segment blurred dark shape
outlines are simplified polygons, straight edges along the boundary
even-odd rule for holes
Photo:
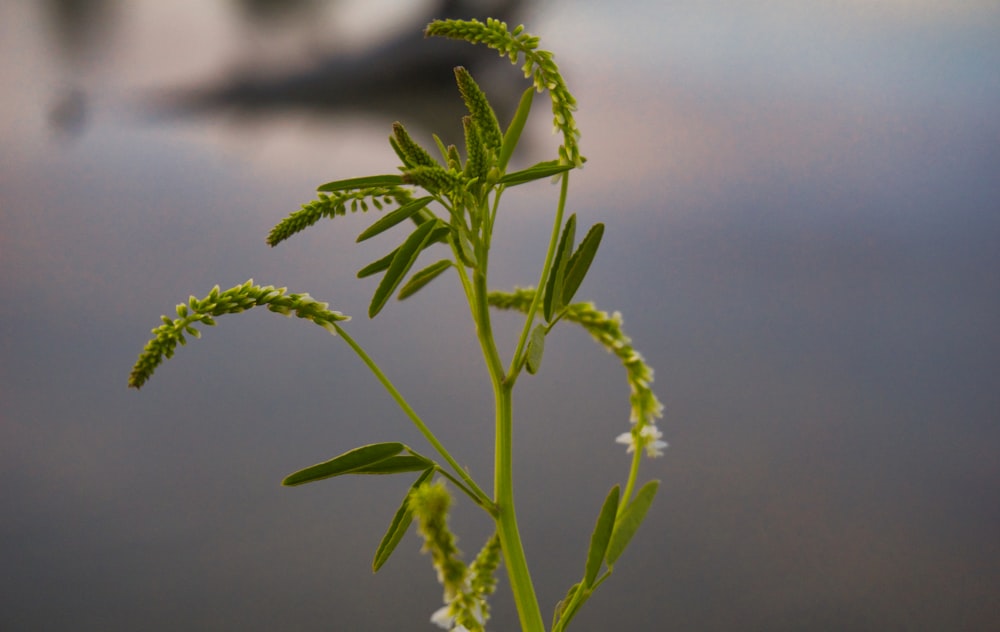
[[[66,89],[58,96],[48,112],[48,123],[53,132],[61,138],[73,138],[78,136],[84,131],[87,118],[87,97],[83,90],[75,85]]]
[[[63,140],[79,137],[85,129],[87,121],[87,95],[82,85],[87,69],[109,41],[108,34],[113,29],[117,2],[110,0],[45,0],[40,6],[48,26],[53,49],[57,52],[68,87],[57,92],[48,108],[47,121],[55,136]]]
[[[331,4],[330,0],[235,0],[244,17],[257,24],[265,26],[284,23],[313,15],[325,5]]]
[[[460,120],[464,110],[455,85],[453,68],[460,65],[468,68],[490,97],[502,120],[512,113],[521,92],[527,85],[517,70],[498,63],[496,52],[484,47],[456,41],[423,38],[423,28],[435,18],[485,19],[490,16],[510,22],[517,17],[522,0],[479,2],[472,0],[446,0],[438,3],[420,18],[387,40],[355,53],[339,52],[324,54],[307,66],[271,73],[258,69],[242,69],[213,84],[190,89],[173,90],[153,102],[154,113],[169,117],[184,117],[224,113],[235,114],[243,120],[299,111],[326,117],[332,114],[360,115],[372,117],[386,124],[405,114],[404,124],[438,132],[448,138],[461,133]],[[262,6],[270,4],[261,0],[243,0],[246,6]]]
[[[64,63],[78,70],[89,61],[91,55],[98,52],[107,34],[113,26],[114,17],[117,13],[114,0],[46,0],[41,3],[55,48],[61,53]]]

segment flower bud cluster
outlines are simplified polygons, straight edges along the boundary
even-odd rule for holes
[[[444,606],[433,613],[431,621],[443,628],[455,632],[482,632],[489,617],[487,598],[494,591],[496,584],[495,573],[501,558],[500,539],[494,534],[480,552],[473,563],[467,567],[461,560],[455,537],[448,527],[447,514],[451,501],[451,496],[442,482],[425,482],[411,491],[407,504],[417,522],[417,528],[424,541],[423,551],[430,553],[440,582],[444,588]]]
[[[559,151],[561,160],[568,164],[580,166],[584,160],[579,151],[578,141],[580,133],[572,113],[577,109],[576,100],[568,90],[550,51],[538,50],[539,39],[525,32],[521,26],[516,27],[513,32],[508,31],[507,23],[490,17],[485,24],[476,20],[440,20],[431,23],[425,32],[426,36],[439,36],[467,41],[471,43],[484,44],[510,59],[512,64],[517,64],[521,54],[524,59],[522,67],[525,77],[531,79],[538,92],[549,91],[552,103],[554,128],[563,134],[563,143]]]
[[[163,360],[171,358],[178,344],[186,345],[185,333],[198,338],[201,333],[193,327],[197,322],[207,326],[215,326],[215,317],[242,312],[257,306],[265,305],[271,311],[288,316],[294,315],[314,322],[336,335],[336,322],[349,320],[348,316],[328,309],[328,304],[314,299],[308,294],[287,293],[287,289],[255,285],[252,279],[241,285],[222,291],[217,284],[203,300],[191,296],[187,303],[181,303],[176,307],[177,319],[162,316],[163,323],[152,330],[153,337],[145,346],[130,374],[128,385],[138,389],[149,379]]]
[[[272,247],[311,226],[323,218],[332,219],[346,214],[349,204],[351,212],[369,211],[368,202],[381,211],[385,204],[396,204],[400,206],[412,201],[412,194],[407,188],[391,186],[389,187],[368,187],[334,192],[330,194],[320,193],[317,199],[302,205],[300,209],[292,213],[273,228],[266,239],[266,243]]]
[[[632,430],[615,438],[617,442],[627,444],[629,453],[644,449],[649,457],[661,456],[668,444],[662,440],[662,434],[656,426],[656,420],[662,416],[663,406],[652,390],[653,370],[638,351],[631,345],[631,339],[622,331],[622,315],[616,311],[612,314],[599,310],[591,303],[575,303],[567,306],[564,319],[581,324],[608,352],[617,356],[625,368],[631,392],[630,397]],[[531,288],[518,288],[511,292],[491,292],[488,297],[489,304],[502,309],[515,309],[525,312],[529,310],[534,298],[535,290]]]

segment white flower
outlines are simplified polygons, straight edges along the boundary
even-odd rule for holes
[[[644,446],[649,457],[657,457],[663,455],[663,450],[668,446],[667,442],[661,440],[662,434],[655,425],[650,424],[643,427],[640,432],[644,439]]]
[[[465,626],[460,624],[455,624],[455,618],[451,613],[451,605],[446,605],[434,612],[431,617],[431,622],[450,632],[470,632]]]
[[[662,434],[654,424],[648,424],[639,429],[637,433],[633,432],[623,433],[616,438],[616,442],[627,445],[628,447],[627,452],[632,453],[636,451],[638,442],[646,449],[647,456],[652,457],[662,456],[664,448],[668,446],[666,442],[661,440]]]
[[[450,605],[446,605],[434,612],[431,617],[431,622],[446,630],[451,630],[455,618],[450,613]]]
[[[635,438],[631,432],[621,433],[618,437],[617,436],[615,442],[623,444],[629,446],[627,452],[630,453],[634,452],[635,448]]]

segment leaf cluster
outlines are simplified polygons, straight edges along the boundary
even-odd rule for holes
[[[553,617],[552,632],[562,632],[596,588],[612,574],[614,566],[632,539],[645,517],[658,489],[659,481],[653,480],[644,485],[631,501],[620,499],[620,490],[617,485],[612,488],[603,504],[592,534],[586,562],[584,576],[581,581],[571,587],[565,598],[557,604]],[[602,575],[601,568],[606,569]]]
[[[503,189],[562,174],[574,167],[573,163],[554,161],[543,162],[526,169],[507,173],[506,167],[523,130],[531,107],[533,91],[529,89],[522,97],[520,106],[504,132],[487,96],[466,69],[458,66],[454,71],[459,93],[469,111],[463,120],[465,135],[464,159],[458,148],[434,136],[440,158],[436,158],[412,138],[402,123],[394,123],[388,142],[401,162],[399,173],[350,178],[320,185],[318,199],[303,206],[273,228],[267,240],[272,246],[322,219],[344,215],[348,209],[367,211],[370,204],[381,210],[390,203],[397,206],[358,235],[358,242],[373,238],[409,221],[412,230],[397,247],[358,271],[359,278],[383,274],[369,304],[368,315],[374,319],[395,293],[401,300],[413,295],[450,268],[485,271],[497,203]],[[414,272],[416,262],[424,251],[440,243],[452,249],[452,258],[439,259]]]

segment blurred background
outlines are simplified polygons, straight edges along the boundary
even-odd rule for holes
[[[467,64],[505,113],[522,88],[518,71],[490,52],[420,37],[430,17],[500,15],[542,37],[578,99],[585,169],[573,177],[570,204],[582,224],[607,223],[604,244],[579,297],[624,314],[626,330],[655,369],[668,453],[643,465],[642,477],[662,480],[659,498],[612,577],[583,609],[574,627],[584,630],[1000,630],[1000,38],[1000,9],[995,2],[739,0],[482,2],[193,0],[154,2],[48,0],[0,3],[0,552],[0,630],[425,630],[442,594],[412,532],[378,575],[370,573],[370,558],[410,481],[408,477],[346,478],[289,490],[277,484],[286,474],[364,443],[399,439],[421,450],[426,445],[347,348],[321,329],[263,312],[225,318],[163,366],[140,394],[125,388],[127,373],[159,318],[188,296],[253,279],[307,292],[356,318],[348,326],[475,478],[488,484],[492,451],[491,395],[457,284],[439,281],[370,322],[364,314],[376,280],[355,280],[355,271],[395,246],[398,234],[353,244],[374,216],[329,220],[271,250],[263,236],[327,180],[392,171],[397,161],[386,141],[391,121],[401,119],[422,140],[434,129],[457,143],[460,106],[449,67]],[[518,385],[515,433],[518,510],[545,614],[580,576],[592,525],[607,490],[627,473],[628,458],[613,438],[628,428],[628,390],[618,364],[568,325],[551,335],[542,371]],[[499,288],[535,283],[558,192],[545,181],[510,192],[499,223],[494,283]],[[550,158],[557,144],[544,101],[538,101],[520,164]],[[461,500],[452,521],[468,556],[477,551],[490,525]],[[493,631],[518,629],[511,599],[503,582],[494,603]],[[509,358],[520,319],[497,314],[499,343]]]

